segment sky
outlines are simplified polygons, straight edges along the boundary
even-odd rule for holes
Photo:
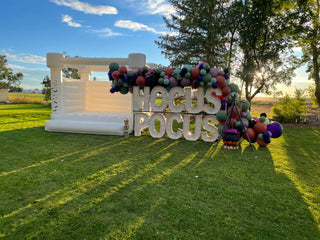
[[[64,0],[0,0],[2,21],[0,43],[0,54],[7,56],[9,66],[16,72],[22,72],[24,76],[21,86],[25,89],[42,88],[41,83],[44,77],[49,74],[49,70],[46,66],[46,56],[48,52],[66,53],[70,56],[93,57],[127,57],[129,53],[146,53],[147,62],[165,65],[169,65],[169,61],[164,56],[154,41],[158,40],[160,36],[168,31],[162,18],[175,11],[167,0]],[[293,92],[294,87],[304,88],[313,83],[307,77],[304,67],[297,70],[291,88],[279,87],[279,89],[288,92]],[[102,76],[98,74],[98,80]]]

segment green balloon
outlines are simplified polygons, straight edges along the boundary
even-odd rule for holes
[[[203,76],[207,74],[207,71],[205,69],[201,69],[200,72],[201,75]]]
[[[212,79],[211,77],[211,82],[214,83],[218,82],[217,81],[217,79],[213,77]]]
[[[241,125],[241,121],[237,121],[235,124],[236,127],[240,127]]]
[[[129,90],[127,87],[120,87],[120,93],[123,94],[127,94]]]
[[[244,103],[242,103],[242,107],[241,111],[243,112],[247,112],[248,111],[250,107],[250,104],[246,99]]]
[[[208,89],[209,88],[212,87],[212,84],[210,80],[207,84]]]
[[[226,111],[222,110],[221,110],[217,112],[216,117],[219,122],[225,122],[227,118],[227,115]]]
[[[199,86],[202,87],[204,87],[204,83],[205,84],[202,80],[200,83],[199,81]]]
[[[185,74],[185,78],[191,79],[189,78],[191,78],[191,74],[192,73],[188,72]]]
[[[262,133],[261,133],[260,134],[259,133],[257,137],[259,138],[257,139],[263,140],[264,138]]]
[[[191,65],[184,65],[183,68],[185,68],[189,71],[191,71],[192,67]]]
[[[165,76],[165,72],[162,71],[160,74],[160,78],[161,76],[162,78]]]
[[[159,78],[158,81],[158,82],[161,86],[164,82],[164,79],[163,78]]]
[[[123,82],[122,85],[124,87],[129,87],[129,83],[127,82]]]
[[[203,66],[203,69],[208,70],[210,69],[210,65],[207,63],[206,62]]]
[[[116,85],[113,80],[111,86],[112,88],[116,88]]]
[[[266,117],[262,116],[259,118],[260,122],[265,122],[266,121]]]
[[[207,73],[207,74],[203,76],[203,81],[206,83],[211,82],[211,79],[212,77],[210,73]]]
[[[165,78],[167,79],[163,79],[165,80],[163,81],[165,85],[168,85],[170,83],[169,79]]]
[[[239,92],[239,88],[236,84],[232,83],[229,85],[229,86],[231,90],[231,92],[234,92],[238,93]]]
[[[122,79],[118,79],[118,83],[121,84],[123,83],[123,80]]]
[[[251,114],[247,114],[246,118],[247,120],[251,120],[252,116],[251,118]]]
[[[114,62],[109,64],[109,69],[110,71],[114,71],[119,69],[119,64]]]

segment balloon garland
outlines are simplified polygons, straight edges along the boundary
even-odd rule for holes
[[[147,66],[141,67],[136,71],[128,71],[125,66],[120,66],[116,63],[110,63],[108,75],[112,83],[110,93],[120,92],[122,94],[132,93],[134,86],[144,87],[149,86],[151,91],[155,87],[160,86],[166,88],[169,92],[171,88],[178,86],[195,88],[202,87],[206,89],[213,87],[212,95],[218,98],[221,102],[221,109],[216,113],[216,118],[219,122],[218,127],[219,133],[222,137],[226,148],[236,148],[241,137],[250,142],[255,143],[263,147],[267,146],[271,142],[271,138],[277,138],[281,136],[283,132],[283,127],[277,122],[270,122],[265,113],[261,113],[260,117],[254,120],[251,115],[250,108],[250,103],[246,100],[237,101],[237,105],[233,107],[233,113],[227,121],[229,111],[232,109],[231,105],[232,99],[239,100],[239,88],[235,83],[230,83],[228,69],[221,71],[215,68],[211,68],[208,63],[203,62],[193,69],[191,65],[184,65],[181,69],[165,68],[150,69]],[[161,137],[161,134],[155,137]]]

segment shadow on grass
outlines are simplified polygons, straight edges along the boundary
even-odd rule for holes
[[[184,140],[156,139],[146,136],[129,138],[108,136],[50,133],[45,133],[42,128],[35,128],[10,132],[10,142],[16,141],[20,144],[29,141],[25,146],[36,145],[38,149],[29,151],[24,150],[11,151],[12,156],[7,158],[1,174],[0,236],[10,239],[32,238],[39,239],[189,239],[319,239],[320,235],[312,215],[293,182],[284,174],[275,171],[272,154],[266,147],[253,152],[243,143],[243,151],[218,149],[213,153],[214,144],[199,141],[189,142]]]
[[[320,150],[319,146],[320,140],[320,128],[300,128],[290,127],[292,128],[287,128],[282,139],[279,139],[279,146],[285,154],[283,155],[278,155],[278,160],[276,163],[280,171],[286,174],[294,183],[301,194],[304,200],[308,205],[310,210],[312,213],[314,218],[318,225],[320,231],[320,207],[319,203],[320,195],[320,162],[319,158],[320,154]]]

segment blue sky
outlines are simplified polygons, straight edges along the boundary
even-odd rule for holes
[[[168,65],[169,61],[161,55],[161,51],[154,42],[160,36],[167,31],[162,16],[166,16],[174,10],[166,0],[71,0],[0,0],[2,20],[2,33],[0,39],[0,54],[7,55],[9,66],[15,71],[24,72],[24,78],[21,85],[25,89],[41,88],[41,82],[44,77],[49,74],[49,70],[46,66],[46,52],[65,52],[71,56],[94,57],[127,57],[129,53],[138,52],[145,53],[147,57],[147,62]],[[285,91],[292,91],[293,87],[305,88],[313,82],[308,80],[304,67],[297,71],[293,85],[290,89],[281,87]]]

